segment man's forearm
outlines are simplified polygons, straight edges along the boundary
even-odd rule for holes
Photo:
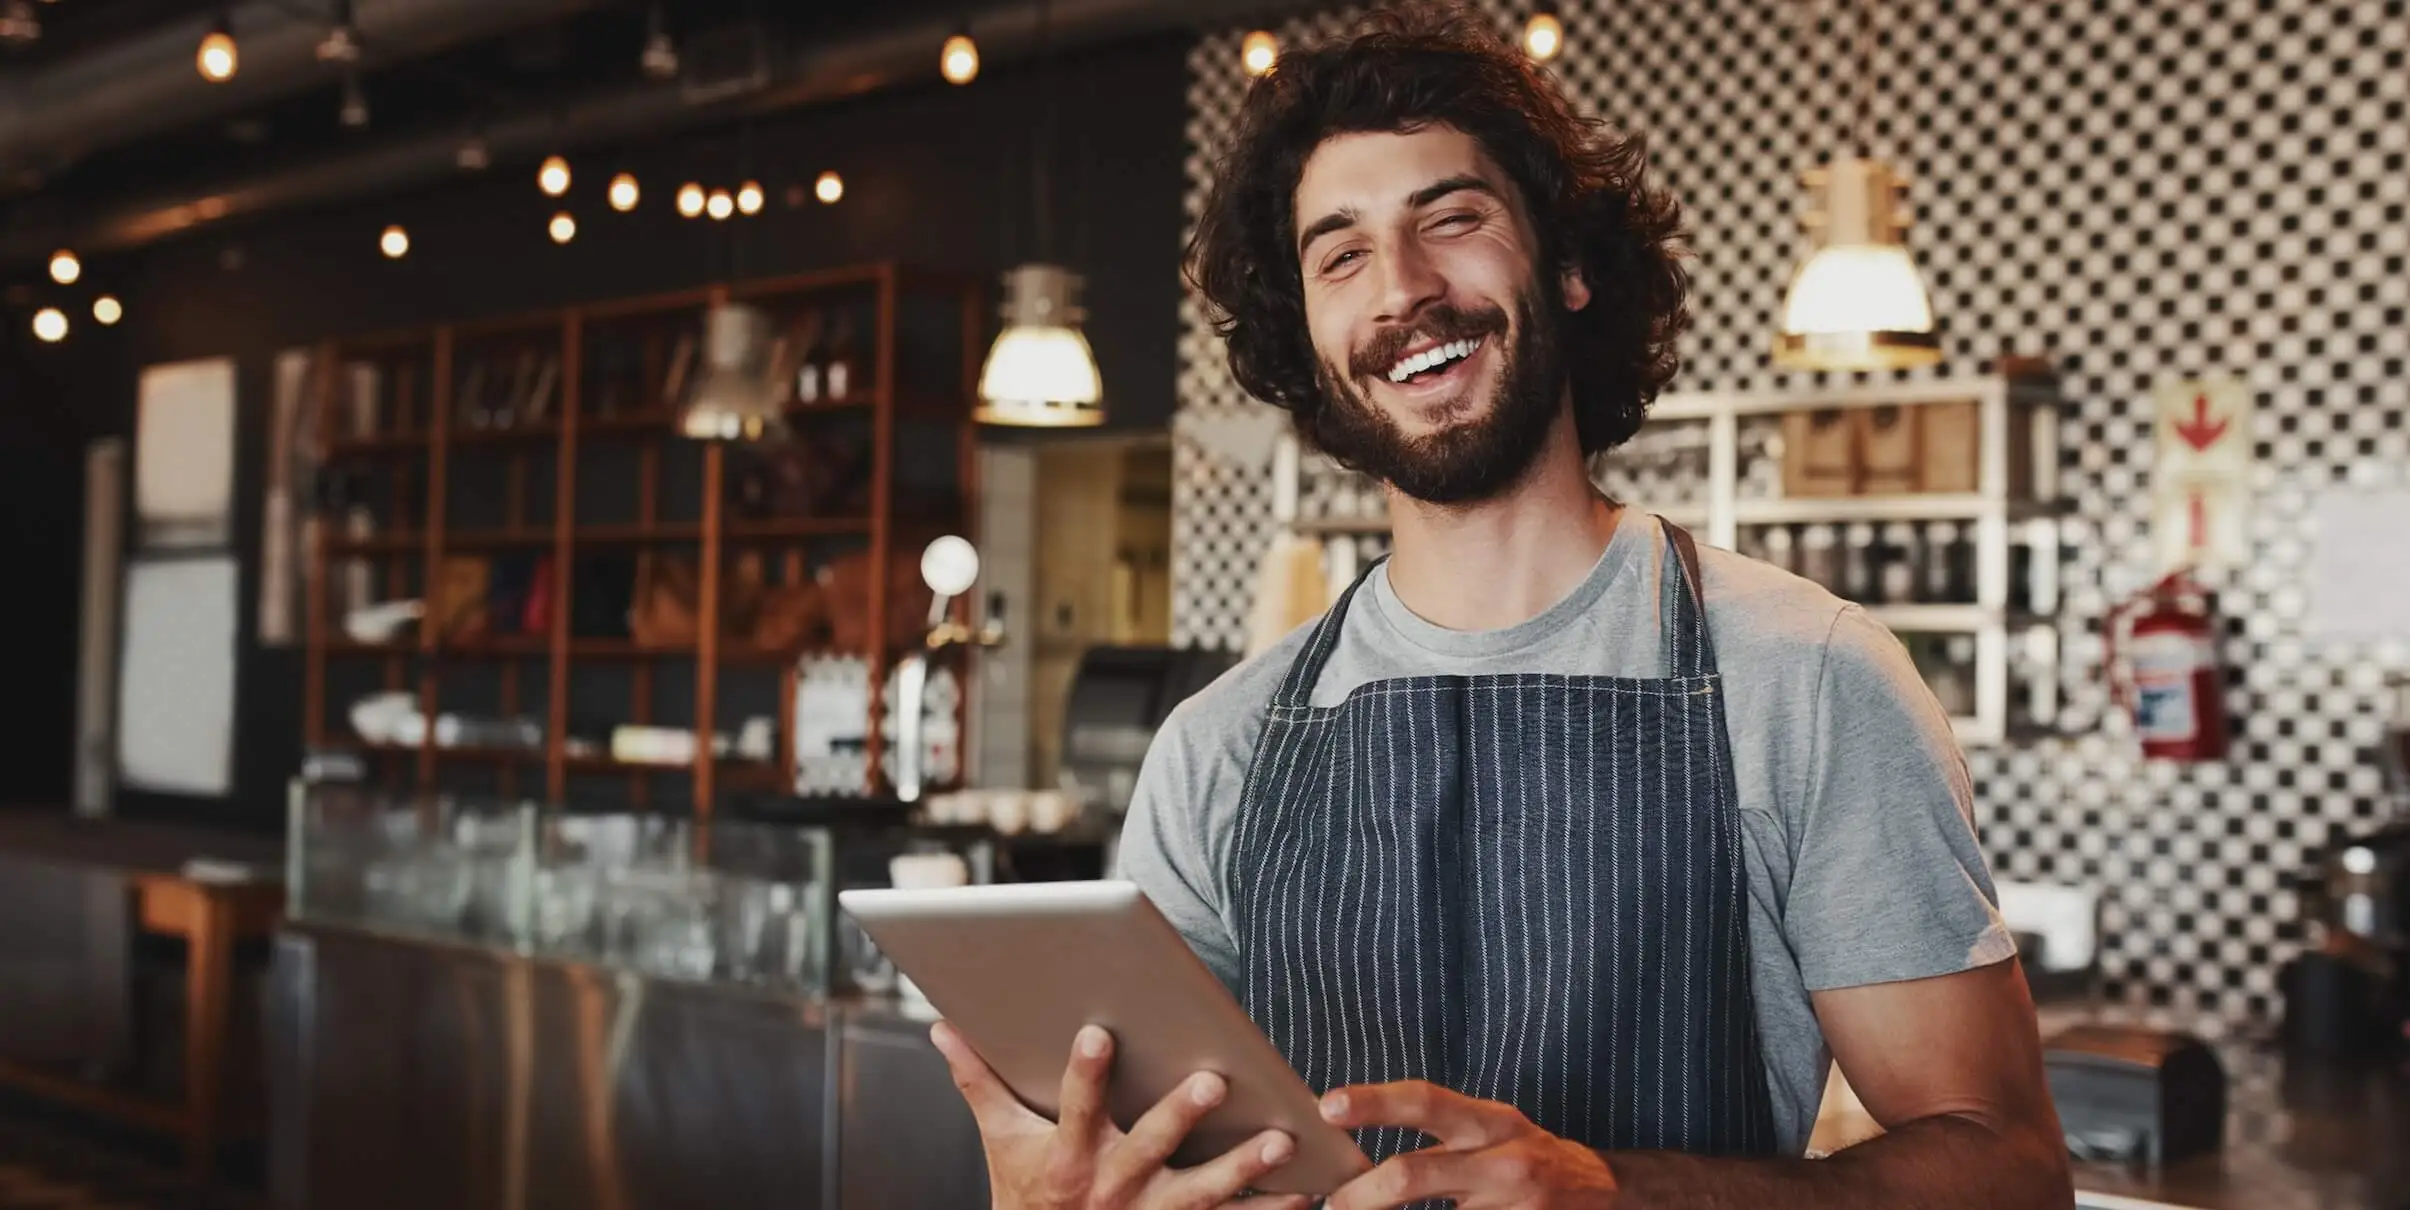
[[[1606,1156],[1620,1189],[1617,1205],[1625,1210],[1823,1210],[1827,1208],[1910,1207],[1931,1210],[2065,1210],[2073,1201],[2066,1157],[2060,1140],[2039,1138],[2037,1132],[1999,1129],[1970,1117],[1943,1115],[1910,1122],[1880,1137],[1821,1160],[1713,1158],[1666,1152],[1610,1152]]]

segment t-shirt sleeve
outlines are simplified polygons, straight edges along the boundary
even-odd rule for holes
[[[1224,922],[1209,836],[1208,812],[1218,793],[1236,794],[1236,782],[1218,767],[1226,763],[1199,732],[1206,721],[1186,702],[1172,712],[1145,755],[1123,823],[1117,854],[1117,875],[1136,884],[1200,958],[1227,985],[1235,985],[1239,965],[1236,947]]]
[[[2015,944],[1997,910],[1997,895],[1975,835],[1971,781],[1950,724],[1898,640],[1854,605],[1840,610],[1827,640],[1809,731],[1812,748],[1794,843],[1794,875],[1784,910],[1784,930],[1809,991],[1939,976],[1987,965],[2012,956]]]

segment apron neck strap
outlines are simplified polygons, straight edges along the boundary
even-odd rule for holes
[[[1694,539],[1686,529],[1660,518],[1660,524],[1668,538],[1668,551],[1671,574],[1665,577],[1663,611],[1674,676],[1686,678],[1713,674],[1718,670],[1706,621],[1700,558]]]
[[[1669,540],[1667,554],[1672,573],[1666,577],[1662,607],[1675,676],[1685,678],[1714,674],[1716,665],[1706,624],[1699,556],[1693,537],[1684,529],[1661,519],[1660,523]],[[1275,697],[1277,707],[1300,708],[1309,704],[1313,687],[1338,641],[1353,597],[1361,590],[1371,574],[1387,560],[1386,554],[1367,565],[1315,625],[1304,651],[1292,662]]]

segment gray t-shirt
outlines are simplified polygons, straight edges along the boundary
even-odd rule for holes
[[[1745,849],[1753,986],[1778,1131],[1786,1152],[1803,1151],[1819,1108],[1831,1060],[1808,996],[1813,991],[1944,975],[1994,963],[2014,953],[1973,828],[1971,785],[1949,723],[1896,638],[1862,611],[1800,577],[1724,551],[1702,547],[1703,587],[1731,741]],[[1364,682],[1416,676],[1545,673],[1630,677],[1668,676],[1660,619],[1663,531],[1656,518],[1627,511],[1594,569],[1567,597],[1530,621],[1483,633],[1449,630],[1415,616],[1397,597],[1381,564],[1357,594],[1312,696],[1315,706],[1335,705]],[[1137,883],[1227,986],[1241,986],[1224,872],[1256,864],[1230,852],[1250,758],[1282,676],[1304,648],[1310,625],[1223,676],[1174,710],[1146,756],[1119,845],[1119,874]]]

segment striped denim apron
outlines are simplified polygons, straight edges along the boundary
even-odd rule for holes
[[[1405,678],[1363,685],[1335,707],[1313,707],[1310,693],[1337,640],[1361,576],[1322,619],[1279,690],[1248,772],[1225,884],[1240,954],[1246,1010],[1314,1089],[1417,1078],[1514,1106],[1550,1133],[1600,1149],[1671,1149],[1710,1154],[1770,1154],[1776,1142],[1750,987],[1740,830],[1718,677],[1697,589],[1697,556],[1689,535],[1670,525],[1663,607],[1672,677],[1631,679],[1541,673]],[[1358,1133],[1374,1162],[1423,1145],[1414,1131],[1387,1126]]]

